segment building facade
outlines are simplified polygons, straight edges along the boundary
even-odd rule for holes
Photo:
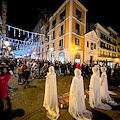
[[[98,36],[97,36],[95,31],[93,30],[85,34],[85,41],[84,46],[85,44],[84,49],[84,62],[88,64],[96,63],[98,58],[98,43],[99,39]]]
[[[84,53],[86,57],[84,57],[84,61],[86,62],[88,61],[92,61],[92,60],[97,63],[100,63],[101,66],[103,63],[107,63],[108,65],[112,66],[117,62],[119,62],[120,48],[120,40],[118,36],[118,33],[110,27],[107,27],[107,28],[98,23],[95,24],[92,24],[90,28],[95,30],[93,30],[91,31],[86,34],[85,35],[85,53]],[[89,47],[89,43],[91,44],[90,49]],[[95,42],[97,45],[94,47]],[[91,55],[87,54],[90,53]],[[93,49],[92,47],[93,44]]]
[[[39,26],[41,25],[40,21],[39,21],[34,30],[35,32],[39,32],[43,34],[45,33],[45,30],[47,30],[47,36],[48,36],[47,40],[43,39],[43,41],[41,41],[40,55],[40,59],[44,59],[47,58],[47,60],[53,60],[51,61],[58,60],[62,62],[67,61],[71,61],[72,63],[76,61],[82,63],[84,59],[84,35],[86,31],[86,15],[87,9],[77,0],[66,0],[53,15],[49,20],[49,22],[47,25]]]
[[[118,60],[120,63],[120,37],[117,36],[117,51],[116,49],[117,53]]]

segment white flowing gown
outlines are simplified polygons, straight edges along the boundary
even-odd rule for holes
[[[104,67],[101,68],[102,73],[101,78],[101,82],[103,79],[103,82],[101,86],[101,100],[115,106],[118,105],[109,95],[108,90],[108,85],[107,81],[106,68]]]
[[[57,90],[56,79],[56,75],[54,71],[54,67],[52,65],[49,69],[49,72],[46,77],[45,89],[44,102],[43,107],[45,107],[48,112],[47,113],[47,117],[52,120],[57,120],[59,116],[59,109],[58,105]]]
[[[90,111],[86,110],[86,108],[84,96],[83,77],[81,75],[81,71],[77,69],[75,69],[75,76],[72,81],[72,83],[70,89],[69,104],[69,112],[72,117],[78,120],[91,120],[92,118],[92,113]]]
[[[107,110],[111,110],[112,109],[111,106],[107,105],[109,104],[104,104],[101,102],[101,98],[100,83],[100,78],[98,74],[99,72],[98,73],[99,68],[98,67],[94,67],[92,68],[93,74],[91,77],[90,83],[90,87],[89,102],[91,107],[94,108],[102,109]]]

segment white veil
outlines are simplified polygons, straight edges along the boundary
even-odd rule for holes
[[[47,113],[47,117],[52,120],[57,120],[59,116],[59,109],[58,105],[57,90],[56,79],[56,75],[54,71],[54,67],[52,65],[49,69],[49,72],[46,77],[45,90],[44,100],[43,107],[45,107],[48,112]]]
[[[50,67],[49,68],[49,74],[54,74],[55,72],[54,71],[54,67],[52,66]]]
[[[103,72],[101,73],[106,72],[107,68],[106,70],[106,67],[101,67],[101,72]]]
[[[108,90],[108,84],[107,80],[106,69],[107,71],[106,67],[101,67],[101,73],[102,71],[101,77],[101,81],[103,81],[101,87],[101,97],[102,101],[103,101],[115,106],[118,105],[110,96]]]
[[[105,104],[104,105],[101,101],[101,97],[100,82],[100,78],[98,72],[99,74],[99,68],[95,66],[95,67],[92,68],[93,74],[91,77],[90,82],[90,87],[89,102],[91,107],[94,108],[102,109],[107,110],[111,110],[111,107],[109,105]]]
[[[75,69],[74,74],[75,72],[75,76],[72,81],[70,89],[69,104],[69,112],[72,117],[78,120],[78,119],[81,120],[90,120],[92,117],[92,113],[90,111],[86,110],[86,108],[84,96],[84,92],[83,77],[81,75],[81,71],[79,69]]]

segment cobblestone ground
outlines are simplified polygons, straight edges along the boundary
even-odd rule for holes
[[[13,117],[13,120],[48,120],[48,118],[46,116],[46,110],[42,107],[44,95],[45,80],[44,78],[38,79],[33,79],[35,80],[29,79],[31,87],[32,86],[38,86],[35,88],[31,88],[23,89],[24,85],[18,85],[17,80],[19,78],[12,76],[9,82],[9,86],[13,88],[18,88],[18,91],[13,92],[8,94],[11,99],[12,107],[13,110],[15,111],[19,111],[19,113],[24,111],[24,115],[20,117],[16,117],[17,115]],[[113,110],[107,111],[96,109],[91,109],[88,103],[88,98],[86,101],[86,105],[87,109],[91,110],[93,114],[93,120],[120,120],[120,106],[115,107],[113,107]],[[72,78],[68,76],[59,76],[61,77],[57,77],[58,94],[69,92],[71,80]],[[59,120],[74,120],[69,114],[67,109],[60,109],[60,116]],[[117,96],[112,96],[119,104],[120,105],[120,88],[115,86],[110,86],[110,88],[109,89],[114,92],[117,93]],[[84,80],[85,88],[87,88],[88,84],[88,80],[86,79]],[[7,108],[6,103],[4,100],[5,108]]]

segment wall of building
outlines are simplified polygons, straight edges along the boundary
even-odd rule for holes
[[[117,52],[116,53],[118,58],[120,59],[120,37],[117,37],[117,51],[116,49]],[[120,61],[120,60],[119,59],[119,61]]]
[[[96,63],[98,58],[98,40],[99,40],[94,30],[92,31],[91,31],[85,34],[85,41],[84,45],[85,43],[84,50],[84,54],[85,52],[84,57],[84,62],[88,64],[90,64],[91,60],[90,62],[91,58],[90,59],[91,55],[95,64]],[[94,44],[93,45],[93,46],[90,45]]]
[[[49,61],[51,58],[51,54],[54,54],[55,60],[59,60],[59,57],[60,53],[64,53],[64,57],[65,61],[70,61],[74,62],[75,60],[75,56],[76,54],[80,54],[80,58],[83,63],[83,59],[84,53],[83,55],[84,49],[84,35],[86,24],[85,20],[86,18],[86,11],[87,11],[85,7],[77,0],[66,0],[60,7],[53,15],[49,20],[49,32],[47,34],[51,36],[49,41],[50,42],[46,43],[46,46],[49,45],[49,49],[47,53],[48,58],[50,58]],[[78,8],[82,13],[82,19],[80,20],[77,19],[76,12],[76,8]],[[65,10],[66,10],[65,17],[64,21],[60,22],[60,14]],[[41,58],[45,59],[46,51],[45,53],[45,44],[43,44],[42,46],[41,44],[41,52],[44,47],[44,53],[41,54]],[[80,24],[80,35],[76,34],[76,23]],[[62,38],[63,40],[63,50],[60,50],[59,47],[59,42]],[[60,33],[61,25],[64,25],[64,35],[60,36]],[[80,40],[80,45],[75,45],[75,38],[81,39]],[[52,22],[55,18],[56,20],[56,24],[55,28],[52,29]],[[48,25],[44,25],[41,29],[41,33],[46,33],[44,32],[47,26]],[[53,42],[55,42],[55,51],[51,52],[51,50]],[[55,39],[52,40],[53,32],[55,29]],[[78,49],[75,48],[78,47]]]

